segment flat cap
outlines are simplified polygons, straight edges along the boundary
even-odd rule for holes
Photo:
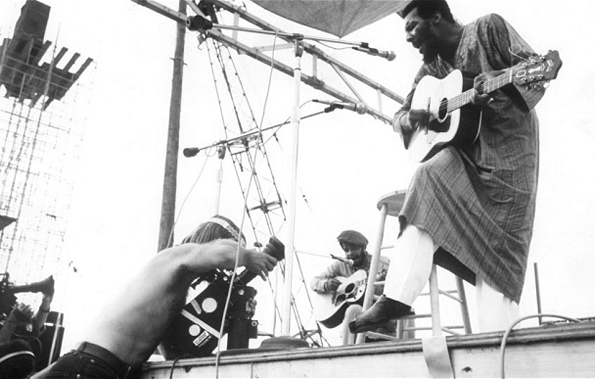
[[[366,247],[368,243],[368,241],[364,235],[357,231],[353,230],[346,230],[341,232],[337,239],[339,243],[344,242],[359,246]]]

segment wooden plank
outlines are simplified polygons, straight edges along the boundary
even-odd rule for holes
[[[517,344],[507,347],[504,361],[505,377],[524,378],[549,378],[553,377],[578,378],[593,377],[595,373],[595,341],[579,340],[580,341],[550,342],[527,344]],[[451,357],[456,377],[463,378],[474,378],[501,377],[500,351],[497,347],[486,348],[457,349],[452,352]]]
[[[225,354],[220,357],[218,376],[222,378],[229,377],[342,377],[346,378],[377,377],[429,377],[421,346],[421,339],[396,342],[387,342],[339,347],[260,352],[253,350],[246,354],[237,355]],[[535,328],[520,329],[511,333],[504,355],[506,377],[595,377],[595,322],[586,322],[578,324],[547,325]],[[500,377],[500,346],[503,333],[492,333],[446,337],[456,378]],[[216,377],[215,357],[179,360],[173,369],[173,378]],[[169,378],[172,370],[172,362],[155,362],[148,364],[141,378]]]

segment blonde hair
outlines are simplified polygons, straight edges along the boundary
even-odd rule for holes
[[[235,223],[226,217],[219,215],[215,215],[209,220],[200,224],[194,231],[183,239],[181,243],[205,243],[220,239],[232,239],[245,246],[246,242],[245,236],[241,232]]]

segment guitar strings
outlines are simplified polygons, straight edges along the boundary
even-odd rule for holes
[[[452,110],[457,109],[470,102],[473,95],[473,90],[468,90],[454,97],[448,101],[440,104],[439,109],[441,115],[443,112],[450,113]],[[491,92],[507,83],[512,81],[505,75],[497,75],[499,76],[486,80],[483,84],[482,92],[487,93]],[[511,56],[519,59],[519,63],[526,63],[530,62],[530,57],[528,58],[523,57],[514,51],[515,50],[521,51],[521,46],[517,44],[509,47],[509,52]]]

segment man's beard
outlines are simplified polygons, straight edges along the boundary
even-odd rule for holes
[[[364,251],[356,257],[351,259],[353,262],[353,266],[357,266],[357,267],[361,266],[364,262],[365,260],[366,252]]]
[[[423,60],[424,63],[427,64],[431,62],[435,59],[438,54],[438,50],[436,47],[429,44],[425,44],[422,54]]]

